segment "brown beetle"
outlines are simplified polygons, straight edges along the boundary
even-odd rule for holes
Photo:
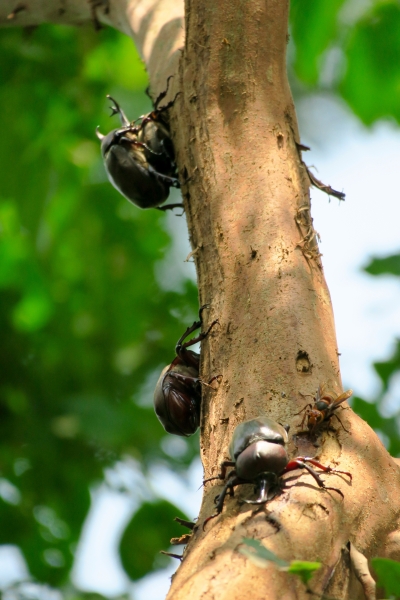
[[[338,492],[343,498],[343,493],[339,489],[326,486],[320,475],[310,465],[317,467],[325,473],[337,473],[347,475],[351,480],[353,475],[323,465],[313,457],[306,457],[298,456],[290,461],[285,447],[288,442],[288,426],[283,426],[267,417],[259,417],[242,423],[235,428],[229,448],[229,454],[232,460],[222,462],[220,475],[204,480],[204,484],[213,480],[225,480],[228,467],[235,467],[228,475],[227,480],[220,494],[215,497],[216,512],[204,521],[203,529],[208,521],[218,516],[222,511],[226,494],[233,496],[235,486],[243,484],[254,483],[258,498],[254,500],[244,500],[249,504],[263,504],[272,499],[284,486],[281,477],[288,472],[304,468],[314,479],[320,488]]]
[[[172,204],[159,207],[167,198],[171,187],[179,188],[180,184],[178,180],[173,147],[167,122],[164,118],[165,111],[173,106],[175,99],[160,107],[159,103],[167,94],[170,78],[169,76],[166,90],[159,95],[154,104],[154,110],[134,121],[130,122],[119,105],[111,96],[106,96],[113,104],[111,108],[111,116],[118,114],[120,118],[122,127],[113,130],[106,135],[96,132],[97,137],[101,140],[101,150],[107,175],[113,186],[130,201],[141,208],[156,208],[163,210],[182,206],[182,204]]]
[[[171,364],[164,368],[156,385],[154,396],[154,406],[156,414],[166,431],[173,434],[183,436],[189,436],[195,433],[200,423],[201,385],[208,385],[220,376],[215,377],[207,384],[201,381],[199,377],[200,355],[188,348],[198,342],[204,340],[211,330],[218,323],[218,319],[212,322],[207,331],[184,343],[184,339],[191,333],[202,326],[202,311],[210,305],[203,305],[199,312],[199,321],[195,321],[184,333],[177,342],[175,350],[177,355]]]

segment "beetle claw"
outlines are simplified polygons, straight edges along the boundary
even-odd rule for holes
[[[220,513],[218,512],[206,518],[203,524],[203,531],[205,531],[205,527],[207,523],[208,522],[214,518],[216,518]]]
[[[335,491],[340,494],[343,499],[344,499],[344,495],[340,489],[332,487],[328,487],[324,485],[324,487],[322,489],[326,490]]]

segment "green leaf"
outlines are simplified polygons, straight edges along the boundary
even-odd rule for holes
[[[340,86],[340,91],[352,109],[361,119],[365,123],[369,125],[380,118],[392,116],[400,123],[400,71],[398,67],[398,58],[400,54],[400,6],[397,0],[375,3],[372,8],[356,25],[349,35],[345,50],[347,68]]]
[[[256,565],[264,568],[268,566],[269,562],[272,562],[276,564],[280,570],[293,574],[299,577],[306,586],[308,582],[312,577],[313,573],[320,568],[322,563],[306,561],[294,560],[290,562],[284,560],[278,557],[258,540],[250,538],[243,538],[242,543],[249,547],[240,547],[238,551],[244,555]]]
[[[170,545],[170,539],[177,536],[177,526],[173,519],[177,516],[187,521],[187,517],[180,510],[170,503],[163,499],[153,503],[144,503],[134,515],[125,530],[121,540],[119,549],[122,563],[126,572],[131,579],[136,580],[144,576],[147,572],[165,567],[169,560],[166,556],[160,555],[160,551],[168,549]]]
[[[388,274],[400,277],[400,254],[396,254],[398,255],[393,255],[382,258],[375,258],[363,269],[368,273],[375,276]]]
[[[383,384],[384,391],[388,391],[387,390],[389,386],[391,377],[398,371],[400,370],[400,341],[399,338],[396,342],[396,346],[394,351],[391,357],[386,361],[382,361],[373,363],[373,366],[380,378]]]
[[[318,81],[321,55],[336,38],[338,31],[337,15],[345,0],[330,0],[326,2],[319,0],[291,0],[291,29],[296,48],[296,54],[294,66],[296,73],[301,80],[308,84],[314,84]]]
[[[391,455],[396,456],[400,456],[400,441],[396,418],[385,418],[380,414],[377,404],[367,402],[355,396],[352,403],[352,409],[374,429],[383,432],[389,440],[388,450]]]
[[[400,563],[391,559],[379,558],[373,558],[371,561],[373,567],[377,574],[378,578],[377,585],[384,588],[387,596],[392,595],[399,599],[400,595]]]
[[[254,550],[250,550],[242,547],[238,550],[251,560],[257,564],[260,564],[260,562],[270,561],[275,563],[280,567],[288,567],[290,563],[276,556],[273,552],[268,549],[258,540],[250,538],[243,538],[242,543]]]
[[[315,571],[319,569],[323,564],[319,562],[302,561],[292,560],[288,569],[288,572],[298,576],[306,586],[308,582],[312,577]]]

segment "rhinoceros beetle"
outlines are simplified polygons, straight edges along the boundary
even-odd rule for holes
[[[307,462],[327,473],[338,473],[353,477],[350,473],[337,470],[323,465],[311,457],[299,457],[289,460],[285,446],[288,441],[288,426],[283,426],[267,417],[259,417],[240,424],[235,428],[229,448],[229,454],[232,460],[222,462],[220,475],[205,480],[204,484],[215,479],[225,480],[228,467],[234,467],[234,470],[230,472],[221,493],[215,497],[216,512],[204,521],[203,529],[208,521],[218,516],[222,511],[226,494],[234,495],[234,487],[243,484],[254,483],[258,498],[254,500],[244,500],[249,504],[263,504],[272,499],[285,485],[280,479],[285,473],[299,469],[306,469],[312,476],[320,488],[335,491],[343,497],[342,493],[339,489],[326,486],[320,476]]]
[[[326,392],[326,384],[320,384],[318,388],[316,396],[314,396],[314,404],[308,403],[297,415],[305,411],[302,421],[299,427],[302,429],[307,418],[307,429],[313,433],[325,424],[329,423],[332,417],[336,418],[345,431],[349,432],[344,426],[340,418],[335,412],[337,408],[342,407],[341,404],[350,397],[354,393],[351,389],[336,396],[331,393]]]
[[[218,323],[217,319],[212,322],[207,331],[188,341],[183,342],[191,333],[202,326],[202,312],[209,305],[203,305],[199,312],[199,320],[194,322],[192,326],[188,327],[176,344],[176,357],[171,364],[164,368],[157,383],[154,394],[154,406],[157,417],[167,432],[173,434],[183,436],[189,436],[195,433],[200,423],[201,384],[207,385],[219,377],[213,377],[211,381],[206,384],[199,379],[200,354],[187,349],[196,343],[205,339],[211,330]]]
[[[167,84],[167,89],[159,95],[154,104],[154,110],[146,115],[141,116],[136,121],[130,122],[119,105],[111,96],[107,96],[113,104],[111,108],[111,116],[119,114],[122,127],[113,130],[104,136],[97,129],[96,134],[101,141],[101,150],[107,175],[113,186],[131,202],[141,208],[156,208],[163,210],[182,206],[182,204],[171,204],[163,207],[159,206],[168,198],[170,187],[180,187],[175,164],[174,152],[167,122],[163,118],[163,114],[173,105],[176,98],[160,108],[159,103],[167,94],[170,77]]]

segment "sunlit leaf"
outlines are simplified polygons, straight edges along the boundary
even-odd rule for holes
[[[243,538],[242,543],[246,545],[248,548],[241,546],[238,551],[247,556],[251,561],[254,558],[265,562],[268,561],[274,562],[276,564],[281,567],[289,567],[289,562],[279,558],[271,551],[267,548],[258,540],[251,538]],[[250,547],[253,550],[249,550]]]
[[[397,598],[400,596],[400,562],[384,558],[373,558],[371,561],[373,567],[378,576],[378,586],[384,588],[387,595],[388,596],[392,595]]]
[[[321,562],[298,561],[294,560],[295,561],[291,561],[288,572],[299,576],[303,583],[307,585],[308,581],[313,577],[314,572],[321,568],[322,564]]]
[[[312,577],[314,572],[321,567],[321,562],[315,562],[295,560],[289,562],[280,558],[267,548],[258,540],[250,538],[243,538],[242,543],[246,545],[239,547],[239,552],[246,556],[251,561],[255,564],[261,567],[267,567],[271,562],[276,564],[280,570],[293,574],[299,577],[306,586],[308,582]]]

